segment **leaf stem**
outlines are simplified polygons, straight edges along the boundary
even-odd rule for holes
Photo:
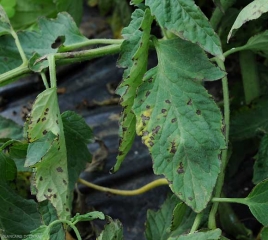
[[[62,219],[58,219],[60,220],[56,220],[49,224],[49,228],[50,230],[52,226],[59,223],[65,223],[73,229],[76,235],[77,239],[78,240],[82,240],[82,239],[78,230],[76,226],[70,221]]]
[[[112,44],[114,45],[111,45],[99,48],[87,50],[78,51],[74,52],[61,53],[57,53],[53,56],[55,56],[55,60],[60,63],[69,63],[80,62],[85,60],[89,60],[94,58],[101,57],[106,55],[115,54],[120,52],[121,45],[117,44]]]
[[[217,203],[221,202],[236,203],[243,204],[247,205],[246,200],[243,198],[223,198],[213,197],[211,201],[215,203],[216,201]]]
[[[121,45],[123,43],[124,39],[88,39],[90,40],[86,41],[69,45],[67,46],[63,46],[59,48],[59,52],[64,52],[71,51],[76,49],[93,45],[102,44],[117,44]]]
[[[222,158],[221,169],[215,188],[215,193],[214,197],[218,199],[221,195],[222,188],[224,183],[225,169],[228,162],[228,149],[229,135],[230,115],[230,107],[229,98],[228,81],[227,76],[225,76],[222,80],[223,95],[224,107],[224,113],[225,133],[225,137],[226,141],[227,149],[223,150],[222,153]],[[211,210],[209,214],[208,227],[211,229],[216,229],[216,215],[218,208],[218,202],[214,202],[212,206]],[[216,57],[216,61],[218,65],[221,69],[225,71],[225,66],[223,61]]]
[[[48,58],[49,70],[50,80],[50,84],[51,88],[56,88],[57,85],[56,80],[56,69],[55,58],[54,54],[50,54],[49,56],[48,54],[47,60]]]
[[[153,181],[146,185],[138,189],[132,190],[123,190],[113,189],[105,187],[100,186],[89,182],[80,178],[79,177],[78,182],[81,183],[86,186],[94,189],[99,191],[112,193],[113,194],[125,196],[133,196],[137,195],[142,194],[156,187],[169,184],[167,180],[165,178],[161,178]]]
[[[19,52],[20,55],[23,62],[22,64],[23,66],[27,66],[28,64],[28,60],[25,54],[21,45],[17,34],[13,29],[11,26],[11,34],[15,40],[15,43]]]
[[[48,89],[49,87],[48,82],[46,76],[44,72],[41,72],[40,74],[44,84],[45,88]]]
[[[0,75],[0,87],[8,84],[15,81],[16,79],[16,78],[20,77],[25,74],[30,73],[31,71],[28,67],[23,64],[18,67],[11,70]]]
[[[256,58],[255,54],[251,51],[246,50],[248,51],[243,51],[239,53],[239,58],[242,76],[243,84],[245,99],[246,104],[248,104],[253,100],[257,98],[261,95],[260,84],[258,71],[257,67]]]
[[[200,224],[203,216],[203,215],[202,211],[201,213],[198,213],[195,218],[194,222],[190,231],[190,234],[193,233],[198,230]]]

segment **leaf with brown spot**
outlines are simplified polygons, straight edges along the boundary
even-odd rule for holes
[[[200,84],[200,80],[206,79],[212,81],[223,77],[226,74],[210,63],[203,51],[196,45],[180,39],[174,39],[161,42],[156,40],[154,42],[157,51],[158,59],[158,66],[152,69],[147,72],[142,85],[138,88],[137,97],[134,102],[133,109],[137,119],[136,129],[137,135],[142,135],[142,132],[148,132],[148,135],[141,137],[152,155],[154,166],[154,172],[157,174],[164,174],[168,181],[171,182],[170,186],[173,192],[196,212],[202,211],[208,204],[220,170],[220,161],[217,157],[225,146],[225,141],[221,130],[222,124],[222,118],[220,110],[217,106],[204,87]],[[152,76],[154,79],[154,85],[147,82]],[[146,91],[152,92],[147,98]],[[162,108],[166,110],[165,115],[162,112]],[[187,104],[191,98],[191,104]],[[145,107],[149,105],[149,110]],[[150,140],[151,136],[155,140]],[[141,98],[144,102],[140,103]],[[193,200],[189,200],[191,196]]]

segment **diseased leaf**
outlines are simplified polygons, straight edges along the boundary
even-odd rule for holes
[[[93,136],[92,131],[83,118],[74,112],[68,111],[62,114],[62,118],[65,138],[67,151],[68,169],[69,175],[68,173],[69,185],[69,191],[72,192],[79,176],[81,171],[85,169],[87,163],[91,161],[91,155],[86,145],[92,140]]]
[[[144,78],[144,83],[139,87],[135,101],[134,100],[133,110],[137,118],[136,129],[137,134],[142,136],[143,141],[149,149],[154,163],[153,167],[156,174],[164,174],[170,183],[170,187],[175,194],[195,211],[199,212],[203,210],[209,201],[220,170],[220,158],[221,150],[225,148],[225,142],[224,137],[221,131],[222,125],[222,117],[219,109],[205,89],[198,81],[205,80],[215,80],[223,77],[226,74],[210,63],[202,50],[197,46],[189,42],[179,39],[175,39],[162,42],[155,42],[158,58],[158,66],[147,72]]]
[[[4,231],[4,235],[14,236],[15,235],[27,235],[33,230],[37,228],[41,225],[40,216],[37,210],[37,203],[33,200],[27,200],[23,198],[11,189],[6,182],[1,179],[0,182],[0,230]]]
[[[262,14],[267,12],[268,10],[268,2],[265,0],[255,0],[242,9],[234,23],[228,35],[227,42],[231,38],[232,34],[235,29],[239,29],[242,25],[249,21],[259,18]]]
[[[6,182],[11,181],[15,179],[17,174],[17,169],[15,164],[13,160],[4,154],[5,153],[0,152],[0,181],[4,181]],[[1,218],[1,213],[0,216]]]
[[[91,212],[81,215],[79,214],[77,214],[70,220],[73,222],[90,221],[95,219],[99,219],[103,220],[105,219],[105,215],[101,212],[95,211]]]
[[[27,31],[19,32],[18,35],[21,45],[28,59],[29,59],[35,55],[41,57],[50,53],[56,53],[61,45],[67,46],[76,43],[80,42],[87,41],[87,38],[82,35],[79,31],[75,23],[68,13],[60,13],[56,19],[50,19],[40,18],[38,22],[39,26],[38,31]],[[7,47],[0,49],[0,74],[19,66],[21,63],[21,58],[18,52],[17,48],[13,39],[11,35],[5,35],[0,38],[0,45]],[[35,62],[31,61],[32,65],[28,66],[33,70],[37,70],[33,67]],[[60,46],[55,46],[55,42],[60,39]],[[38,68],[38,72],[43,69]]]
[[[101,233],[97,238],[97,240],[123,240],[123,229],[122,225],[119,220],[117,220],[113,221],[109,216],[108,219],[109,223],[107,225],[106,224],[104,229]]]
[[[268,196],[268,180],[266,179],[255,186],[248,196],[244,199],[242,199],[244,204],[248,205],[249,208],[251,212],[259,222],[265,226],[267,226],[268,224],[267,211],[268,213],[268,200],[267,202]]]
[[[43,157],[41,157],[43,152],[39,154],[38,158],[35,160],[35,164],[26,166],[33,167],[35,172],[33,180],[34,186],[38,189],[37,194],[37,198],[39,202],[48,199],[56,209],[59,217],[64,219],[70,215],[70,202],[68,184],[68,179],[67,158],[65,140],[62,121],[58,105],[56,88],[50,88],[39,94],[33,106],[31,114],[28,123],[28,131],[27,129],[28,140],[30,143],[29,147],[33,145],[30,144],[41,139],[50,132],[56,136],[51,146]],[[40,148],[36,145],[36,152],[40,152]],[[34,148],[30,150],[34,153]],[[29,158],[28,154],[26,158]]]
[[[203,13],[195,4],[194,0],[168,0],[164,1],[146,0],[145,4],[150,7],[152,13],[155,17],[160,26],[164,29],[166,29],[181,38],[190,41],[199,45],[206,51],[216,56],[221,56],[222,52],[220,40],[214,31],[205,15]]]
[[[39,238],[43,240],[50,240],[50,232],[48,231],[48,227],[44,225],[42,225],[32,231],[31,232],[27,238],[25,238],[25,240],[29,240],[33,239],[34,236],[37,240]]]
[[[216,230],[212,230],[205,232],[197,232],[183,236],[175,237],[171,237],[167,239],[169,240],[198,240],[216,240],[220,239],[221,235],[221,230],[219,229],[214,229]]]
[[[259,132],[267,132],[268,130],[268,117],[267,113],[268,105],[268,100],[267,96],[257,100],[252,103],[250,108],[249,108],[242,110],[236,114],[231,118],[230,131],[230,138],[233,140],[242,140],[251,138],[255,136]]]
[[[254,168],[253,179],[254,184],[256,184],[262,181],[267,178],[268,178],[268,134],[264,135],[261,141],[259,149],[257,154],[255,158],[256,160],[254,164]]]
[[[14,140],[18,139],[22,139],[23,137],[23,130],[22,126],[19,125],[13,121],[9,119],[3,118],[5,117],[0,116],[0,130],[1,128],[0,135],[0,139],[14,139]]]
[[[132,14],[132,20],[129,26],[122,31],[122,34],[125,39],[122,45],[121,52],[121,56],[117,64],[121,67],[127,68],[124,73],[123,77],[123,81],[116,92],[121,94],[121,105],[123,106],[123,110],[120,121],[120,138],[119,151],[116,164],[114,167],[113,171],[117,171],[120,167],[121,164],[131,147],[135,137],[135,128],[136,120],[131,108],[135,99],[137,87],[142,83],[142,78],[147,69],[148,54],[151,25],[153,19],[148,8],[145,12],[139,9]]]

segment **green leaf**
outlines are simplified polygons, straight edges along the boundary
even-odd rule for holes
[[[45,155],[41,157],[44,152],[37,144],[35,148],[37,159],[32,163],[36,162],[36,164],[29,166],[35,169],[34,180],[34,184],[37,190],[37,198],[39,202],[48,199],[56,209],[58,214],[59,218],[67,218],[70,214],[70,203],[68,187],[68,179],[67,156],[63,126],[58,105],[57,94],[56,88],[50,88],[38,95],[34,104],[32,110],[28,124],[28,129],[27,131],[29,144],[28,152],[32,143],[42,138],[50,132],[56,136],[53,143]],[[30,150],[34,153],[34,148]],[[47,148],[50,146],[47,143]],[[29,157],[27,154],[27,160]]]
[[[13,160],[4,154],[5,153],[0,152],[0,181],[5,181],[5,182],[14,180],[15,179],[17,174],[17,170],[16,165]],[[1,214],[0,212],[0,216],[1,218]]]
[[[36,56],[41,57],[51,53],[56,53],[60,46],[54,46],[55,40],[62,40],[61,45],[64,46],[68,46],[75,43],[87,41],[87,38],[82,35],[79,31],[75,23],[68,13],[60,13],[56,19],[50,19],[40,18],[38,22],[39,26],[38,31],[27,31],[19,32],[18,35],[21,45],[28,59],[32,57],[36,60]],[[8,35],[0,37],[0,45],[7,47],[5,48],[0,48],[0,74],[19,66],[21,63],[21,59],[14,41],[12,37]],[[30,61],[31,65],[29,66],[32,70],[40,71],[43,70],[39,68],[36,70],[34,67],[35,61]]]
[[[108,219],[109,223],[107,225],[106,224],[104,229],[101,233],[97,238],[97,240],[123,240],[123,229],[122,225],[119,220],[117,220],[113,221],[109,216]]]
[[[39,203],[39,211],[44,225],[48,225],[54,221],[58,219],[56,210],[48,200],[47,200]],[[50,238],[48,239],[52,240],[65,239],[65,232],[61,223],[59,223],[54,225],[53,225],[50,230]],[[42,226],[41,230],[43,228]]]
[[[11,18],[14,16],[15,12],[15,11],[14,7],[16,6],[16,2],[18,1],[15,0],[1,0],[0,3],[4,9],[8,17]]]
[[[262,181],[267,178],[268,178],[268,134],[264,135],[261,141],[259,149],[257,154],[255,158],[256,160],[254,164],[254,168],[253,179],[254,184],[256,184]]]
[[[230,131],[230,138],[233,140],[242,140],[252,138],[259,132],[267,132],[268,130],[268,117],[266,109],[268,109],[268,100],[267,96],[253,102],[250,108],[245,108],[245,107],[238,112],[231,118]]]
[[[91,212],[81,215],[78,213],[70,220],[74,223],[75,221],[75,223],[83,221],[91,221],[95,219],[99,219],[103,220],[105,219],[105,215],[102,212],[97,211]]]
[[[8,16],[7,16],[5,11],[1,5],[0,6],[0,36],[7,34],[11,34],[12,28],[10,24],[10,22]]]
[[[157,212],[150,210],[147,211],[147,217],[145,235],[147,240],[152,240],[156,239],[163,240],[167,239],[169,237],[170,233],[176,225],[178,226],[182,220],[183,219],[186,208],[187,208],[185,204],[181,202],[180,201],[175,195],[170,195],[166,200],[161,207]],[[178,207],[180,210],[182,211],[178,211]]]
[[[121,164],[131,147],[135,137],[135,128],[136,120],[131,108],[132,108],[136,94],[137,87],[142,83],[142,78],[147,69],[148,54],[151,25],[153,19],[148,8],[145,12],[139,9],[132,14],[132,20],[129,26],[123,29],[122,34],[126,40],[123,43],[121,49],[121,55],[118,64],[121,67],[127,68],[124,73],[123,77],[123,81],[118,88],[117,93],[120,93],[121,97],[121,104],[124,108],[120,120],[120,136],[119,153],[117,157],[117,161],[113,171],[117,171],[120,167]]]
[[[265,226],[267,226],[268,224],[267,211],[268,213],[268,200],[267,202],[268,196],[268,181],[267,179],[257,184],[250,193],[243,201],[244,204],[248,205],[249,208],[251,212],[259,222]]]
[[[37,205],[35,201],[31,200],[26,200],[19,195],[10,188],[4,181],[0,181],[0,230],[4,231],[4,235],[26,235],[41,225],[40,216],[37,210]]]
[[[231,38],[232,34],[235,29],[239,29],[242,25],[249,21],[256,19],[258,19],[262,14],[267,12],[268,10],[268,2],[265,0],[255,0],[242,9],[234,23],[228,35],[227,42]]]
[[[268,227],[264,227],[261,232],[261,240],[265,240],[268,239]]]
[[[0,130],[1,128],[0,135],[0,139],[14,139],[14,140],[18,139],[22,139],[23,135],[23,130],[22,126],[19,125],[13,121],[9,119],[3,118],[5,117],[0,116]]]
[[[62,114],[62,118],[65,138],[67,151],[68,168],[69,176],[68,174],[69,184],[69,191],[72,192],[79,176],[82,170],[84,170],[87,163],[91,161],[91,155],[86,145],[93,139],[93,134],[91,128],[88,126],[83,118],[74,112],[68,111]]]
[[[35,239],[50,240],[50,232],[48,230],[48,226],[42,225],[32,231],[31,232],[27,238],[24,239],[26,240],[30,240],[34,238]]]
[[[168,240],[198,240],[216,240],[220,239],[221,235],[221,230],[219,229],[214,229],[216,230],[212,230],[204,232],[197,232],[183,236],[175,237],[168,238]]]
[[[73,18],[77,25],[78,27],[80,23],[82,18],[83,8],[83,0],[75,0],[77,1],[69,0],[54,0],[52,1],[56,3],[57,11],[58,12],[63,12],[65,11],[69,13]]]
[[[139,4],[145,0],[131,0],[130,4],[135,5],[135,4]]]
[[[193,0],[168,0],[164,1],[146,0],[145,4],[150,7],[152,13],[155,17],[161,28],[166,29],[171,32],[183,39],[190,41],[199,45],[206,51],[216,56],[221,56],[222,52],[220,40],[214,31],[205,15],[202,12],[195,4]]]
[[[209,62],[203,51],[197,46],[189,42],[179,39],[174,39],[161,42],[155,42],[158,58],[158,66],[147,72],[144,78],[144,83],[140,86],[134,103],[133,110],[137,118],[136,130],[138,135],[142,135],[142,139],[149,149],[154,162],[154,172],[157,174],[164,174],[170,183],[170,187],[175,194],[188,205],[198,212],[202,211],[206,206],[209,201],[220,170],[220,156],[221,150],[225,148],[225,142],[224,137],[221,131],[222,125],[222,117],[219,109],[205,89],[198,81],[205,80],[215,80],[223,77],[225,73]]]
[[[246,44],[246,45],[243,46],[243,50],[251,50],[261,55],[263,55],[268,56],[268,30],[261,33],[251,37]]]

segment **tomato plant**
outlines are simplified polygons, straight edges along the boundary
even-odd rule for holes
[[[38,95],[23,128],[5,117],[0,117],[0,194],[0,233],[2,239],[65,239],[71,228],[78,239],[82,239],[76,225],[80,221],[90,221],[95,219],[108,220],[108,224],[96,239],[123,239],[122,224],[117,220],[113,220],[104,213],[95,211],[84,214],[71,215],[73,192],[77,182],[102,191],[126,195],[138,194],[160,185],[169,185],[172,193],[157,212],[148,210],[145,235],[147,239],[189,240],[194,239],[268,239],[267,229],[268,221],[268,160],[267,109],[268,105],[267,90],[267,49],[268,45],[267,22],[268,3],[264,0],[238,1],[215,0],[215,9],[205,6],[204,1],[182,0],[132,0],[133,11],[129,25],[122,30],[122,39],[89,39],[82,35],[76,25],[81,19],[82,1],[33,1],[27,0],[24,7],[20,1],[0,1],[0,86],[8,85],[26,74],[35,73],[42,77],[45,90]],[[132,146],[135,136],[139,135],[151,154],[154,174],[165,176],[134,192],[102,188],[79,178],[80,174],[91,159],[87,146],[93,139],[92,131],[81,116],[71,111],[60,113],[57,95],[56,66],[84,61],[112,54],[119,54],[117,65],[124,69],[123,79],[116,92],[121,98],[120,138],[117,160],[111,172],[119,171],[121,165]],[[232,198],[225,195],[223,188],[227,166],[232,168],[239,158],[245,158],[244,148],[235,148],[248,140],[254,141],[255,161],[252,171],[254,187],[246,198]],[[245,227],[234,213],[230,203],[247,205],[254,217],[263,227],[256,233]],[[15,180],[20,172],[31,174],[31,190],[34,200],[25,198],[17,193]],[[206,88],[207,84],[221,80],[220,100],[216,101]],[[156,51],[158,64],[148,70],[148,56],[150,51]],[[241,81],[236,81],[228,86],[228,77],[235,71],[241,73]],[[154,36],[152,29],[156,24],[163,37]],[[33,16],[23,13],[25,8],[37,10]],[[232,231],[228,226],[236,218]],[[106,46],[90,49],[97,44]],[[36,22],[36,15],[43,17]],[[236,94],[242,89],[243,95]]]

